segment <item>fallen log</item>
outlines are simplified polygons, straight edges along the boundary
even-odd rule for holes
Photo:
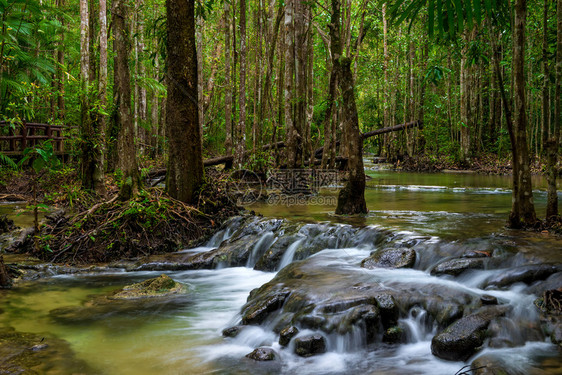
[[[364,140],[374,136],[388,133],[417,127],[421,129],[423,128],[423,123],[418,120],[410,122],[403,124],[399,124],[394,126],[378,129],[364,133],[361,133],[361,138]],[[320,147],[314,151],[316,158],[321,158],[323,153],[324,147]],[[336,147],[340,145],[339,139],[336,143]]]
[[[363,140],[374,136],[416,127],[421,129],[424,125],[420,120],[379,129],[360,134]],[[215,165],[225,164],[231,167],[234,159],[233,155],[228,155],[204,160],[204,167],[217,166]],[[277,149],[286,147],[285,141],[281,141],[271,144],[267,144],[262,147],[262,150],[266,151],[272,149]],[[153,179],[166,174],[166,168],[150,171],[147,177]],[[316,159],[321,159],[324,147],[322,147],[314,151]],[[336,162],[343,163],[347,163],[347,158],[340,157],[336,157]],[[340,141],[336,141],[336,146],[340,145]],[[246,151],[245,156],[251,153],[250,151]]]

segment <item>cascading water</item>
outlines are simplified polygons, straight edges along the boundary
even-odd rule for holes
[[[560,374],[560,353],[541,331],[539,313],[532,302],[541,294],[540,284],[552,290],[560,286],[560,270],[539,266],[546,253],[554,263],[559,262],[560,240],[496,230],[499,226],[487,231],[471,225],[495,225],[503,220],[505,212],[486,211],[475,213],[481,206],[467,207],[493,195],[495,211],[510,197],[502,186],[486,188],[449,186],[444,190],[434,181],[415,180],[410,188],[389,187],[400,183],[387,182],[379,190],[371,188],[367,193],[372,214],[360,222],[328,223],[342,219],[322,214],[317,223],[302,223],[297,219],[233,218],[202,247],[186,250],[171,261],[159,261],[157,271],[111,270],[104,274],[59,276],[21,286],[3,299],[0,325],[37,333],[49,332],[67,340],[75,351],[101,373],[142,374],[164,373],[271,374],[454,374],[462,367],[476,360],[498,363],[511,374]],[[189,285],[190,292],[186,304],[162,304],[158,309],[108,314],[102,318],[84,323],[53,321],[50,312],[59,307],[87,305],[90,294],[106,294],[118,287],[159,275],[162,270],[174,279]],[[507,311],[490,322],[483,348],[466,361],[443,361],[432,354],[432,339],[446,327],[485,306],[481,300],[494,300]],[[361,268],[362,260],[391,250],[415,250],[416,258],[413,268]],[[305,358],[295,354],[296,340],[316,333],[325,338],[326,352]],[[270,364],[254,362],[243,357],[256,348],[265,346],[277,352],[277,359]],[[279,331],[290,324],[297,326],[299,332],[285,348],[279,344]],[[384,299],[392,296],[397,306],[398,320],[390,322],[384,321]],[[222,337],[222,330],[236,326],[236,337]],[[463,226],[471,229],[464,236],[451,240],[448,236],[460,232]],[[516,277],[526,273],[541,275],[536,281]],[[393,339],[388,333],[401,331],[404,335]],[[380,196],[387,207],[376,209]],[[444,201],[454,202],[455,206],[445,207]],[[422,210],[415,204],[426,204]],[[328,212],[334,209],[314,208]],[[441,271],[445,262],[451,263]]]

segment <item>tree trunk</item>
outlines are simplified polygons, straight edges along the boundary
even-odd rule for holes
[[[232,96],[231,73],[231,52],[230,31],[231,27],[230,18],[230,8],[231,4],[225,0],[224,5],[225,33],[225,127],[226,131],[225,146],[225,152],[227,156],[232,154],[233,141],[232,136]]]
[[[131,108],[131,90],[129,64],[130,43],[128,22],[129,18],[129,8],[125,0],[114,0],[112,10],[114,37],[115,63],[115,77],[114,90],[116,98],[116,102],[119,131],[117,139],[117,148],[119,157],[117,167],[121,170],[123,179],[121,188],[119,194],[120,200],[126,200],[132,198],[138,191],[140,184],[140,176],[137,164],[134,131],[134,126]]]
[[[239,120],[237,130],[236,145],[236,149],[234,163],[238,168],[241,168],[243,160],[244,153],[246,146],[246,59],[247,55],[246,40],[246,0],[239,0],[240,4],[240,71],[239,103]]]
[[[197,71],[198,81],[197,85],[198,97],[198,102],[199,124],[201,134],[203,135],[204,133],[205,116],[204,115],[204,95],[203,58],[203,27],[204,23],[203,18],[200,14],[198,17],[197,15],[196,36],[197,60]]]
[[[284,22],[285,34],[285,73],[284,84],[285,82],[284,93],[285,100],[284,107],[284,114],[286,134],[287,152],[287,162],[288,168],[296,168],[297,160],[297,141],[294,129],[295,125],[293,116],[294,110],[293,79],[295,68],[294,20],[294,14],[295,10],[294,3],[295,0],[287,0],[285,7],[285,18]]]
[[[527,0],[515,0],[515,12],[513,32],[513,63],[514,95],[514,120],[513,129],[515,140],[515,144],[511,146],[517,150],[517,157],[513,159],[514,167],[514,172],[517,176],[519,188],[518,197],[513,200],[512,212],[510,215],[510,226],[518,228],[523,225],[528,226],[534,225],[536,221],[536,215],[533,200],[530,167],[526,133],[527,125],[524,63],[525,33],[527,10]]]
[[[201,142],[201,135],[198,116],[197,83],[197,57],[195,41],[195,0],[166,0],[168,34],[167,45],[168,73],[169,79],[166,115],[166,123],[169,146],[169,156],[166,188],[168,193],[172,197],[187,203],[195,202],[204,179],[204,175]]]
[[[107,0],[100,0],[99,4],[100,6],[99,13],[100,35],[99,45],[100,51],[99,86],[100,107],[106,112],[107,102],[108,68],[108,53],[107,4]],[[104,182],[105,176],[106,135],[107,123],[107,116],[100,113],[98,119],[99,160],[94,171],[94,179],[96,192],[103,194],[105,193],[105,186]]]
[[[557,216],[559,212],[558,207],[558,201],[556,181],[558,173],[557,165],[558,153],[560,138],[560,131],[562,116],[562,105],[561,101],[562,81],[562,0],[557,0],[557,32],[556,55],[555,82],[555,112],[553,133],[547,144],[547,177],[548,185],[546,218]]]
[[[339,192],[337,205],[335,213],[348,215],[359,214],[363,214],[368,212],[364,196],[365,188],[365,177],[362,151],[363,143],[359,128],[358,116],[355,99],[353,77],[351,69],[351,60],[348,58],[341,58],[341,76],[340,85],[342,90],[343,104],[344,130],[347,134],[346,138],[349,143],[348,147],[349,157],[348,161],[349,177],[343,189]],[[332,0],[332,4],[339,1],[337,0]]]

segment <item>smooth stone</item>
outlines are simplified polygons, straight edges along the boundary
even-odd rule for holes
[[[307,357],[326,352],[326,343],[325,339],[322,335],[318,334],[314,334],[301,337],[295,338],[295,354],[303,357]]]
[[[251,359],[255,361],[271,361],[275,359],[276,358],[276,354],[274,350],[270,348],[266,347],[261,347],[257,348],[253,351],[245,356],[247,358]]]
[[[291,326],[284,329],[280,332],[279,343],[282,346],[287,346],[290,342],[291,339],[299,333],[299,329],[293,326]]]
[[[365,259],[361,262],[361,266],[368,269],[379,268],[411,268],[414,266],[416,259],[416,252],[412,249],[387,249],[385,250],[377,251],[369,257]]]
[[[491,306],[485,308],[478,312],[464,317],[458,320],[449,326],[443,331],[433,337],[431,345],[432,354],[442,359],[454,361],[465,361],[478,351],[484,342],[486,335],[486,330],[492,319],[504,315],[508,308],[497,306]]]
[[[485,294],[481,296],[480,299],[483,305],[497,305],[498,303],[498,301],[496,297],[486,294]]]
[[[484,268],[484,260],[477,258],[462,258],[458,259],[454,259],[442,262],[435,266],[431,271],[431,275],[441,275],[446,274],[456,276],[469,269],[480,269]]]

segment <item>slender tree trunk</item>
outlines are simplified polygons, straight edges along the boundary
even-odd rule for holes
[[[388,70],[389,57],[388,48],[388,30],[387,7],[387,3],[383,2],[382,8],[383,26],[383,74],[384,78],[383,87],[383,127],[387,127],[390,126],[390,117],[389,108],[390,104],[389,89],[390,86]],[[383,139],[382,156],[389,157],[388,153],[388,149],[389,135],[385,134]]]
[[[169,145],[169,153],[167,179],[166,187],[168,194],[177,199],[187,203],[193,203],[197,199],[199,190],[204,180],[204,174],[201,141],[201,133],[198,116],[197,83],[197,58],[195,38],[195,0],[166,0],[168,38],[167,42],[168,74],[169,81],[168,90],[166,122]]]
[[[119,127],[119,131],[117,139],[117,146],[119,157],[117,167],[121,170],[123,179],[121,188],[119,194],[120,199],[125,200],[132,198],[138,191],[140,184],[140,176],[137,164],[135,139],[134,134],[134,126],[131,105],[131,90],[129,64],[129,55],[131,47],[129,35],[129,8],[125,0],[113,0],[112,13],[114,37],[115,63],[115,77],[114,90],[116,98],[117,114]]]
[[[240,76],[239,99],[239,112],[240,114],[237,131],[237,140],[234,164],[239,168],[241,167],[243,160],[244,153],[246,145],[246,60],[247,56],[246,39],[246,0],[239,0],[240,8],[240,17],[239,21],[240,25]]]
[[[108,69],[108,46],[107,23],[107,0],[100,0],[99,4],[100,6],[99,13],[100,35],[99,45],[100,51],[99,86],[98,86],[100,102],[100,106],[106,111],[107,101]],[[94,180],[96,192],[103,194],[105,193],[105,186],[104,182],[105,176],[106,135],[107,123],[107,116],[100,113],[98,119],[99,160],[94,171]]]
[[[525,225],[531,226],[535,224],[536,220],[536,215],[533,202],[529,155],[527,140],[527,122],[525,89],[525,75],[524,68],[525,60],[524,56],[525,40],[525,33],[527,10],[527,0],[515,0],[515,12],[513,32],[513,62],[514,94],[514,119],[513,130],[515,138],[515,144],[511,146],[517,149],[517,157],[514,161],[514,168],[517,163],[517,170],[513,169],[519,181],[519,195],[518,199],[514,199],[512,210],[510,217],[510,226],[515,228]]]
[[[197,18],[196,32],[197,56],[197,71],[198,81],[197,85],[198,95],[198,103],[199,125],[201,134],[204,134],[204,126],[205,122],[204,109],[204,88],[203,65],[203,27],[204,23],[203,18],[200,14]]]
[[[558,159],[558,154],[560,139],[560,130],[562,118],[562,105],[561,101],[562,81],[562,0],[557,0],[557,32],[556,55],[555,82],[555,112],[553,133],[547,144],[547,177],[548,185],[546,218],[557,216],[559,212],[558,207],[558,201],[556,181],[558,173],[557,163]]]
[[[90,115],[89,86],[91,77],[90,62],[90,22],[88,0],[80,0],[80,69],[81,91],[80,95],[81,107],[81,122],[80,126],[81,148],[81,175],[83,188],[90,190],[94,190],[94,168],[95,162],[93,153],[95,149],[92,119]]]
[[[230,31],[231,27],[230,18],[230,8],[231,4],[225,0],[224,5],[225,33],[225,126],[226,130],[225,149],[225,155],[232,155],[233,140],[232,137],[232,96],[231,73],[231,52]]]
[[[295,125],[294,118],[294,110],[293,79],[295,68],[294,17],[295,8],[294,3],[295,0],[287,0],[285,4],[285,18],[284,22],[285,36],[285,76],[284,81],[285,85],[284,94],[285,98],[284,109],[284,114],[286,134],[287,152],[287,164],[288,168],[296,168],[297,160],[297,141],[294,129]]]

